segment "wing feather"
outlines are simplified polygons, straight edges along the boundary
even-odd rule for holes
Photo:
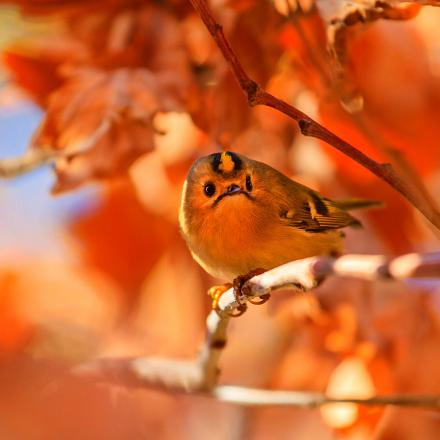
[[[338,207],[330,200],[321,196],[317,193],[307,188],[302,197],[301,203],[295,202],[296,207],[290,207],[281,211],[280,215],[285,222],[289,225],[303,230],[309,232],[319,232],[334,229],[338,229],[350,226],[361,226],[361,223],[344,210]]]
[[[255,162],[258,166],[260,177],[264,182],[274,182],[270,188],[270,196],[267,203],[275,203],[279,211],[279,217],[284,224],[309,232],[318,232],[343,228],[349,226],[361,226],[361,223],[347,212],[342,202],[340,207],[334,202],[329,199],[324,197],[317,192],[301,184],[290,179],[283,174],[261,162]],[[354,203],[346,203],[348,209],[354,205]]]

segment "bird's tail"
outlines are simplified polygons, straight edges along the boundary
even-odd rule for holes
[[[381,201],[364,199],[353,198],[349,199],[346,199],[333,201],[334,205],[335,205],[339,208],[347,211],[352,210],[370,208],[380,208],[384,207],[384,203]]]

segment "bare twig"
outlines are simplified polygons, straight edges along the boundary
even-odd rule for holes
[[[210,394],[219,401],[249,406],[265,406],[269,405],[302,407],[309,408],[313,408],[332,403],[351,403],[360,404],[366,406],[376,406],[391,405],[411,407],[440,408],[440,396],[430,395],[396,395],[378,396],[366,399],[348,398],[331,398],[321,393],[294,391],[287,391],[267,390],[244,387],[230,386],[217,386]]]
[[[29,149],[24,155],[13,158],[0,160],[0,178],[9,178],[24,174],[49,163],[56,159],[56,152],[39,149]]]
[[[433,224],[436,228],[440,230],[440,212],[436,210],[427,210],[425,205],[420,205],[418,193],[414,191],[413,187],[400,177],[390,164],[377,162],[320,124],[298,109],[277,98],[264,90],[247,75],[225,36],[221,25],[216,22],[205,0],[189,0],[202,19],[237,79],[251,106],[260,105],[271,107],[285,114],[297,122],[303,135],[318,138],[335,148],[361,165],[386,182],[403,196]]]
[[[102,381],[122,384],[133,387],[155,387],[178,391],[193,392],[212,389],[217,383],[219,372],[218,364],[221,352],[226,344],[226,332],[229,321],[228,315],[222,316],[213,311],[208,315],[206,323],[207,336],[196,360],[181,360],[162,358],[145,357],[133,358],[101,359],[75,368],[74,374]]]
[[[111,125],[111,121],[108,118],[101,121],[96,130],[87,137],[79,140],[73,143],[66,148],[53,148],[48,146],[34,145],[22,155],[14,158],[0,160],[0,178],[12,178],[26,173],[64,157],[70,157],[85,152],[93,147],[103,136],[107,134]]]
[[[398,149],[389,145],[381,136],[377,131],[370,128],[366,120],[361,113],[356,111],[347,113],[348,117],[355,126],[370,140],[372,144],[380,153],[389,158],[399,174],[405,181],[408,187],[411,186],[411,192],[413,196],[412,202],[418,206],[420,210],[425,212],[435,218],[439,210],[438,205],[426,188],[421,178],[417,174],[402,152]],[[341,81],[332,81],[328,73],[329,69],[325,67],[329,62],[324,51],[319,52],[319,48],[314,45],[309,39],[303,28],[298,12],[292,11],[290,2],[286,0],[286,8],[288,12],[288,17],[293,24],[309,56],[313,66],[320,76],[323,83],[332,94],[335,94],[340,100],[344,101],[344,92],[341,88]],[[324,62],[320,59],[324,57]],[[300,5],[298,10],[301,11]]]
[[[370,140],[372,144],[381,154],[390,159],[400,176],[405,182],[413,197],[412,202],[417,206],[419,210],[424,212],[435,218],[438,214],[439,210],[438,205],[426,188],[422,180],[417,174],[402,152],[398,149],[387,144],[377,131],[370,128],[366,120],[359,111],[351,112],[346,113],[350,121]],[[331,54],[326,54],[311,41],[304,30],[298,12],[292,10],[290,2],[286,0],[286,8],[288,12],[288,17],[293,24],[309,56],[313,66],[320,76],[323,84],[327,87],[328,91],[335,95],[340,100],[344,101],[344,90],[341,89],[342,84],[340,80],[332,80],[328,74],[329,68],[324,65],[331,62],[326,56]],[[319,59],[324,57],[324,63]]]
[[[378,396],[366,399],[346,398],[331,398],[321,393],[289,391],[276,391],[233,386],[217,386],[219,372],[218,363],[222,351],[226,344],[226,332],[230,319],[228,313],[239,306],[231,288],[220,297],[219,312],[213,311],[207,317],[207,337],[198,357],[194,360],[180,360],[148,357],[117,359],[102,359],[76,368],[74,373],[101,382],[108,382],[130,387],[152,387],[187,393],[201,393],[215,398],[221,401],[245,405],[289,405],[301,407],[316,407],[327,403],[348,402],[369,405],[389,405],[431,407],[440,408],[440,396],[420,396],[410,395]],[[322,257],[314,257],[291,262],[251,278],[245,285],[246,296],[241,297],[239,301],[243,302],[252,297],[261,296],[279,289],[292,288],[303,291],[312,289],[328,275],[349,276],[368,280],[379,279],[433,278],[440,279],[440,252],[429,254],[409,254],[390,260],[380,255],[346,255],[338,258]]]
[[[427,189],[422,179],[417,173],[414,168],[409,162],[402,151],[395,147],[388,144],[377,131],[370,129],[365,118],[359,113],[350,114],[352,120],[366,137],[369,138],[376,149],[389,158],[400,174],[405,181],[408,187],[411,186],[411,192],[413,195],[413,202],[418,206],[419,210],[428,213],[434,217],[438,215],[439,209],[437,203]]]
[[[320,281],[331,275],[345,277],[353,277],[368,280],[382,279],[389,280],[399,280],[411,278],[431,278],[440,279],[440,252],[428,254],[407,254],[390,260],[381,255],[362,255],[350,254],[335,258],[318,256],[290,262],[254,277],[245,283],[246,296],[242,296],[240,300],[245,301],[249,298],[266,295],[275,290],[293,288],[302,291],[308,291],[314,289]],[[232,287],[222,295],[219,301],[219,307],[221,311],[229,312],[238,306]]]

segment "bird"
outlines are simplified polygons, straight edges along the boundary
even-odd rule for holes
[[[244,282],[254,275],[291,261],[319,255],[338,255],[342,252],[343,236],[342,227],[360,227],[362,223],[347,212],[352,209],[365,208],[381,204],[377,201],[356,198],[334,201],[314,190],[291,179],[271,166],[231,151],[207,155],[196,160],[191,167],[183,185],[179,215],[180,230],[193,257],[205,271],[214,277],[233,283],[238,303]],[[213,308],[217,308],[219,297],[232,284],[226,283],[223,288],[214,289],[209,293],[213,299]],[[242,313],[246,308],[243,304],[238,314]]]

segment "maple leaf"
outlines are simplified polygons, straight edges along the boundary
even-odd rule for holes
[[[28,96],[41,106],[45,105],[48,95],[61,83],[61,79],[56,72],[59,62],[51,57],[28,57],[16,52],[6,50],[3,54],[3,61],[5,65],[12,74],[14,82],[20,87],[25,90]]]
[[[157,112],[182,111],[192,91],[192,83],[187,52],[183,45],[179,21],[164,8],[154,4],[140,7],[138,2],[124,2],[113,0],[105,10],[96,3],[91,4],[68,2],[59,9],[62,26],[51,35],[42,35],[35,39],[25,38],[11,47],[7,54],[7,64],[16,80],[47,112],[31,143],[31,147],[57,156],[55,170],[58,180],[52,191],[59,192],[74,188],[90,180],[104,178],[124,173],[137,157],[154,147],[154,130],[153,117]],[[18,3],[26,13],[47,16],[56,11],[57,2],[43,1],[36,3],[23,1]]]
[[[31,147],[61,153],[54,169],[59,179],[53,191],[57,192],[73,188],[90,179],[101,178],[124,172],[137,157],[153,148],[154,128],[151,121],[158,111],[175,111],[181,109],[181,104],[174,94],[166,92],[170,84],[166,77],[157,76],[146,69],[138,68],[134,69],[122,68],[110,72],[92,69],[76,70],[70,74],[64,85],[54,91],[50,97],[46,115],[32,141]]]

